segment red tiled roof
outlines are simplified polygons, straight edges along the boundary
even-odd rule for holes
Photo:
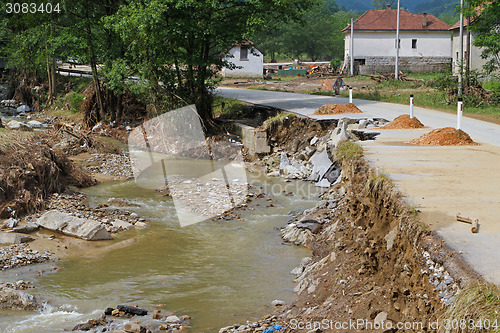
[[[473,17],[471,18],[471,22],[469,22],[469,18],[465,17],[464,18],[464,27],[470,26],[469,25],[470,23],[473,24],[475,20],[478,16],[480,16],[484,9],[484,7],[478,6],[474,8],[475,13],[475,17]],[[461,28],[460,27],[460,20],[452,26],[449,30],[453,30]],[[485,5],[490,3],[491,2],[487,2]]]
[[[381,9],[379,10],[369,10],[357,19],[353,22],[354,30],[396,30],[397,20],[397,9]],[[423,14],[414,14],[400,9],[400,30],[438,31],[449,30],[450,26],[433,15],[431,14],[426,14],[427,25],[423,26]],[[345,31],[350,30],[350,25],[349,25],[341,31]]]
[[[457,22],[457,23],[452,26],[449,30],[453,30],[461,28],[460,27],[460,21]],[[469,25],[469,21],[468,19],[464,17],[464,21],[463,26],[465,27]]]

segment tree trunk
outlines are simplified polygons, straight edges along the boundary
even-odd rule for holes
[[[88,52],[89,50],[91,68],[94,85],[96,91],[96,95],[99,109],[99,117],[102,122],[105,118],[105,112],[102,97],[102,93],[100,88],[100,84],[97,71],[97,66],[94,47],[93,48],[92,35],[91,28],[88,22],[88,18],[87,16],[86,32],[87,34]]]
[[[122,97],[123,94],[121,92],[117,97],[117,114],[116,119],[117,117],[117,123],[121,123],[122,121],[123,112]]]
[[[116,112],[115,103],[116,97],[113,91],[108,90],[109,98],[108,97],[109,105],[109,109],[111,112],[111,122],[115,122],[116,120]]]
[[[47,69],[48,87],[48,99],[49,105],[51,105],[53,101],[53,97],[54,97],[52,93],[53,91],[52,87],[53,83],[52,78],[53,80],[53,77],[51,71],[51,64],[49,55],[48,51],[48,47],[46,45],[46,65]]]
[[[0,117],[0,128],[4,128],[4,126]]]
[[[51,75],[51,94],[54,99],[55,99],[57,95],[56,76],[56,60],[54,56],[52,56],[51,67],[50,73]]]

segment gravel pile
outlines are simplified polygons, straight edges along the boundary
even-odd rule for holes
[[[96,154],[91,154],[91,158],[86,161],[90,163],[95,162],[99,164],[96,166],[86,166],[85,168],[89,173],[94,174],[100,174],[113,176],[114,179],[128,179],[133,178],[133,174],[130,159],[128,154],[106,154],[94,153]]]
[[[29,248],[26,244],[15,244],[10,246],[0,247],[0,266],[2,270],[24,266],[37,263],[42,263],[50,260],[51,253],[48,251],[46,251],[42,254]]]

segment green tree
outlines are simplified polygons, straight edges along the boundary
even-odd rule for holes
[[[19,90],[25,102],[31,103],[31,96],[25,88],[33,84],[39,84],[46,81],[48,85],[48,93],[49,101],[52,101],[56,94],[55,56],[57,51],[60,47],[61,37],[58,33],[56,26],[60,16],[59,12],[45,13],[40,12],[27,14],[17,13],[11,13],[7,14],[2,7],[2,23],[0,29],[2,37],[4,41],[2,51],[3,55],[8,59],[9,65],[15,68],[13,80],[16,87],[18,85],[14,82],[24,82],[25,87],[21,86]],[[44,2],[40,0],[35,0],[30,3],[36,4],[37,8]]]
[[[466,17],[470,17],[472,22],[469,28],[473,33],[475,37],[473,43],[474,45],[482,48],[482,52],[481,57],[488,60],[483,67],[487,74],[500,69],[500,1],[478,0],[469,0],[463,10]]]
[[[271,34],[264,33],[258,35],[254,38],[258,45],[262,47],[266,53],[270,55],[272,62],[276,53],[299,59],[303,58],[304,56],[313,61],[320,60],[329,60],[333,58],[343,58],[344,48],[344,35],[341,31],[349,22],[351,17],[357,18],[359,13],[338,11],[338,7],[335,1],[326,1],[312,8],[305,13],[300,21],[296,22],[291,22],[274,27]]]
[[[118,34],[125,46],[123,70],[129,69],[138,75],[142,80],[133,88],[149,96],[153,113],[162,113],[176,103],[195,103],[203,123],[207,129],[213,125],[211,86],[208,81],[215,71],[228,63],[223,61],[222,55],[237,42],[250,38],[263,27],[268,27],[268,22],[280,22],[299,19],[304,11],[316,3],[316,0],[215,0],[211,1],[197,0],[130,0],[126,5],[122,6],[118,12],[105,20],[107,26]]]

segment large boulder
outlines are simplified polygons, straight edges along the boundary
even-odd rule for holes
[[[109,240],[113,238],[106,229],[104,224],[94,220],[79,218],[56,210],[52,210],[42,215],[36,222],[40,227],[50,230],[60,232],[66,235],[75,237],[90,241],[101,240]]]

